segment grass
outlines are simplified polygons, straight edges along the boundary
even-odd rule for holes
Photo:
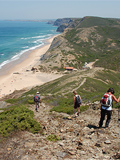
[[[49,135],[49,137],[48,135],[47,140],[55,142],[55,141],[59,141],[60,140],[59,136],[57,136],[53,134]]]
[[[58,100],[56,104],[59,104],[55,106],[50,110],[52,112],[53,111],[66,113],[71,115],[72,114],[74,113],[73,104],[73,95],[71,94],[70,93],[69,97],[66,98],[62,97],[59,99],[59,102]],[[88,106],[81,106],[80,109],[81,112],[86,110],[90,107]]]
[[[24,104],[24,105],[29,104],[34,104],[33,98],[36,91],[39,91],[41,96],[44,96],[44,98],[42,98],[42,101],[54,108],[50,111],[55,110],[59,112],[65,112],[69,114],[72,114],[73,112],[73,97],[72,90],[73,90],[80,85],[80,84],[83,80],[85,74],[86,80],[86,81],[81,87],[77,89],[78,94],[80,94],[84,103],[99,101],[104,93],[109,89],[107,88],[113,87],[115,90],[115,96],[117,97],[119,94],[120,83],[119,81],[120,77],[120,73],[116,72],[113,72],[109,70],[100,71],[96,73],[94,78],[92,78],[86,77],[86,74],[92,72],[92,70],[88,70],[90,71],[85,71],[81,72],[71,73],[53,81],[52,81],[40,86],[38,86],[32,89],[24,94],[19,98],[17,99],[11,99],[6,101],[10,103],[14,103],[13,102],[17,105]],[[78,77],[82,75],[82,78]]]
[[[13,106],[8,109],[5,111],[1,113],[0,114],[0,135],[3,135],[1,136],[6,137],[10,135],[11,133],[16,131],[17,130],[22,131],[26,130],[31,132],[34,133],[38,133],[40,131],[41,127],[39,123],[35,120],[33,119],[34,115],[33,111],[29,110],[26,106],[22,105],[20,106]]]

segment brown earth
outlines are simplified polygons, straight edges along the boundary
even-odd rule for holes
[[[43,134],[37,133],[39,134],[33,134],[26,131],[26,132],[15,133],[15,135],[12,135],[7,141],[3,141],[0,145],[1,150],[0,151],[0,159],[3,160],[64,160],[90,160],[94,159],[99,160],[120,159],[120,140],[119,142],[120,136],[120,125],[118,119],[118,111],[114,108],[112,118],[109,128],[98,128],[98,125],[100,117],[100,113],[99,104],[95,105],[91,104],[91,107],[87,111],[83,112],[76,118],[72,114],[71,118],[68,114],[63,113],[49,112],[50,107],[42,103],[39,109],[39,112],[35,112],[35,106],[31,105],[30,109],[35,113],[35,119],[42,125]],[[52,134],[60,137],[59,141],[52,142],[45,139]]]

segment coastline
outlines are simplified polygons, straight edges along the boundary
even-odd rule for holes
[[[39,63],[40,63],[40,58],[43,54],[47,53],[46,52],[49,48],[53,40],[57,35],[56,35],[52,37],[48,39],[47,39],[45,44],[39,48],[36,49],[23,54],[20,58],[21,59],[12,62],[8,64],[2,69],[2,73],[0,76],[1,81],[0,82],[0,98],[1,98],[14,92],[15,90],[28,89],[38,85],[41,85],[45,83],[53,80],[62,76],[63,75],[55,74],[50,74],[41,72],[37,72],[33,73],[30,69]]]

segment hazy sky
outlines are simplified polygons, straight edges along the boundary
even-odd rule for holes
[[[87,16],[109,17],[114,18],[120,18],[120,0],[0,0],[0,20],[13,19],[53,19],[71,17],[75,17],[75,18]]]

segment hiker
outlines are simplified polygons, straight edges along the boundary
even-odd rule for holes
[[[108,93],[105,93],[100,102],[101,102],[101,116],[99,124],[99,128],[101,128],[103,124],[104,118],[105,120],[105,115],[107,115],[107,119],[105,124],[105,128],[108,127],[110,122],[112,113],[112,109],[113,101],[117,102],[117,104],[120,100],[120,95],[118,99],[114,96],[115,91],[114,90],[113,88],[109,88],[107,92]]]
[[[39,106],[40,107],[41,100],[39,94],[39,92],[36,92],[36,95],[34,97],[34,101],[36,104],[36,108],[35,109],[37,113],[38,111]]]
[[[82,101],[80,96],[79,94],[78,96],[76,91],[73,91],[74,96],[73,101],[74,99],[73,104],[75,117],[77,117],[79,115],[80,111],[80,106],[82,103]],[[77,109],[78,112],[76,112]]]

